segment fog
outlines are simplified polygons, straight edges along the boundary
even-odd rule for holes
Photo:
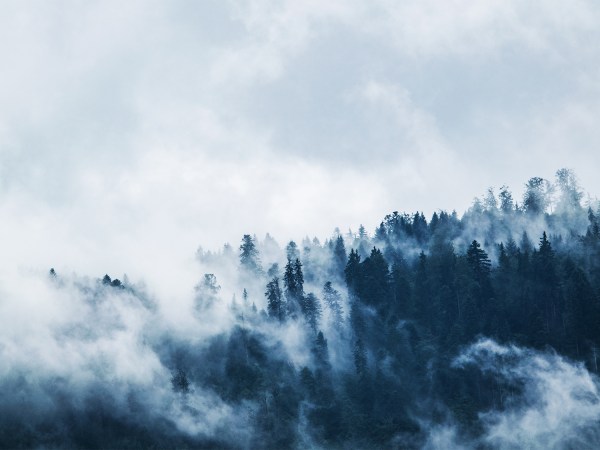
[[[482,339],[466,349],[453,361],[454,367],[475,366],[483,373],[493,377],[501,388],[506,390],[501,409],[494,409],[480,413],[479,418],[484,429],[484,436],[478,441],[463,440],[453,426],[447,425],[434,430],[425,448],[446,448],[450,445],[459,448],[472,448],[482,446],[503,449],[531,448],[536,449],[595,448],[599,442],[598,427],[600,412],[599,381],[597,375],[589,373],[582,364],[568,360],[551,351],[541,352],[515,346],[505,346],[488,339]],[[518,395],[510,394],[511,389],[516,389]]]
[[[567,448],[597,445],[597,337],[585,317],[595,317],[599,285],[595,251],[600,133],[594,119],[600,110],[597,76],[599,7],[593,1],[559,2],[426,2],[276,0],[84,2],[6,2],[0,8],[0,382],[2,388],[0,446],[27,448],[177,447],[186,448],[328,448],[465,446]],[[250,235],[260,257],[255,271],[240,263],[240,241]],[[286,316],[278,320],[266,291],[277,277]],[[302,269],[295,291],[287,266],[291,240]],[[470,271],[474,239],[482,246],[484,275]],[[540,256],[543,233],[553,245],[547,262]],[[360,257],[346,273],[351,248]],[[513,195],[508,207],[501,206],[501,192]],[[558,278],[545,280],[542,261]],[[501,404],[496,384],[507,388]],[[544,424],[556,424],[556,432],[544,431]]]
[[[4,390],[2,440],[8,447],[99,448],[110,446],[136,448],[173,443],[186,448],[318,448],[364,446],[377,442],[399,448],[573,448],[594,448],[600,440],[597,429],[600,418],[596,354],[598,342],[580,309],[594,321],[598,300],[585,286],[596,281],[593,260],[587,260],[598,227],[594,209],[582,207],[583,193],[573,172],[558,170],[552,196],[537,197],[536,187],[526,191],[521,206],[502,210],[489,194],[484,205],[478,199],[462,218],[441,211],[439,218],[421,223],[420,215],[390,214],[373,234],[363,229],[343,235],[336,231],[322,243],[317,238],[282,244],[268,234],[263,240],[245,234],[239,248],[226,243],[219,251],[189,248],[189,259],[151,269],[151,261],[142,261],[137,270],[149,269],[150,277],[113,276],[6,266],[1,276],[0,379]],[[554,323],[550,315],[536,332],[535,321],[522,327],[510,314],[511,307],[527,311],[533,306],[512,304],[529,290],[555,296],[562,318],[556,336],[536,337]],[[472,262],[473,238],[480,238],[493,257],[489,281],[466,268]],[[424,263],[433,286],[451,273],[450,286],[442,284],[433,298],[420,288]],[[393,422],[374,422],[382,435],[360,429],[381,414],[393,414]],[[540,279],[535,268],[548,256],[544,271],[566,278],[556,286],[551,278]],[[540,231],[552,238],[553,253],[545,253],[544,238],[515,241],[521,234],[539,236]],[[506,290],[518,276],[525,276],[526,291]],[[488,326],[467,308],[480,308],[480,314],[492,318]],[[459,302],[456,324],[443,325]],[[484,293],[491,288],[505,307],[490,306],[498,301]],[[565,173],[570,176],[569,190],[559,183]],[[510,323],[499,329],[494,321],[511,319]],[[458,300],[442,300],[454,289]],[[527,302],[540,303],[538,293]]]
[[[505,182],[520,196],[523,181],[533,173],[550,179],[556,167],[573,167],[591,193],[600,191],[596,175],[598,131],[593,120],[599,105],[594,73],[598,54],[593,42],[599,10],[593,2],[581,1],[567,8],[555,1],[542,5],[488,2],[467,7],[433,1],[419,5],[356,1],[345,3],[227,1],[193,5],[188,2],[101,2],[49,4],[32,1],[3,5],[1,57],[4,69],[0,77],[0,202],[3,252],[27,265],[62,265],[69,271],[136,271],[135,265],[160,266],[161,258],[182,261],[200,243],[213,249],[250,231],[261,237],[269,231],[283,241],[300,239],[308,232],[324,240],[336,226],[374,229],[377,219],[394,210],[467,210],[472,194]],[[147,266],[135,275],[150,277]]]

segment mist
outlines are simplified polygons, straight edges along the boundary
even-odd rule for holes
[[[600,95],[597,72],[600,8],[595,2],[452,2],[270,0],[85,2],[28,0],[0,5],[0,441],[1,448],[521,448],[596,448],[600,304],[600,218],[598,165]]]
[[[247,233],[235,247],[227,243],[219,249],[189,248],[189,257],[162,272],[150,270],[151,277],[107,274],[83,275],[54,268],[6,268],[0,277],[2,420],[0,441],[5,448],[138,448],[173,446],[188,448],[350,448],[375,446],[397,448],[595,448],[599,442],[600,406],[597,356],[600,342],[595,322],[600,315],[598,253],[598,204],[587,203],[573,171],[560,169],[554,182],[531,177],[519,202],[505,186],[497,197],[492,189],[462,215],[438,211],[427,220],[422,213],[389,213],[371,233],[362,226],[342,234],[338,229],[322,241],[316,237],[279,243],[268,233],[263,240]]]

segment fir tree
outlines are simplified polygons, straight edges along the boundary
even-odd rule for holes
[[[239,249],[240,251],[239,258],[241,267],[247,271],[251,273],[261,273],[262,271],[260,259],[258,250],[256,247],[255,239],[248,235],[244,235]]]
[[[279,279],[275,276],[267,285],[265,295],[267,299],[267,305],[268,315],[273,318],[279,321],[283,321],[285,318],[285,309],[283,301],[283,297],[279,283]]]

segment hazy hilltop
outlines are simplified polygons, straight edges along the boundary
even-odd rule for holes
[[[97,279],[58,273],[24,275],[21,284],[5,288],[0,301],[0,361],[2,397],[0,404],[0,443],[3,448],[452,448],[596,448],[599,444],[600,399],[597,379],[600,342],[600,230],[598,204],[584,198],[571,170],[558,170],[555,182],[532,177],[527,183],[523,199],[517,203],[507,187],[489,191],[462,216],[441,210],[428,219],[421,213],[390,213],[374,231],[338,232],[323,242],[308,238],[281,246],[268,234],[263,240],[244,234],[239,246],[226,245],[219,252],[197,250],[198,280],[183,302],[155,296],[142,284],[106,276]]]
[[[523,449],[600,449],[598,356],[600,340],[600,176],[599,1],[295,0],[25,0],[0,3],[0,448],[13,449]]]

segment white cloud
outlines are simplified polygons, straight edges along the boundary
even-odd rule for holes
[[[533,4],[518,2],[383,2],[249,1],[195,5],[183,2],[118,2],[10,3],[2,6],[0,56],[4,69],[0,75],[0,205],[4,218],[3,247],[10,260],[37,267],[63,263],[69,270],[139,272],[156,279],[162,261],[175,258],[183,268],[198,244],[216,248],[224,241],[237,241],[242,233],[270,231],[281,240],[312,234],[327,236],[335,226],[356,228],[361,221],[371,229],[386,213],[395,210],[463,209],[489,185],[509,184],[516,189],[531,175],[551,177],[555,169],[566,165],[579,172],[583,185],[594,192],[600,188],[592,170],[599,136],[592,120],[600,104],[595,79],[597,7],[590,2]]]
[[[483,440],[495,448],[530,448],[551,449],[574,448],[593,448],[597,443],[599,438],[597,424],[600,419],[600,399],[598,378],[586,370],[582,363],[573,363],[555,354],[546,354],[513,346],[503,346],[489,340],[482,340],[467,349],[455,362],[456,366],[474,365],[484,372],[496,377],[502,382],[514,387],[519,387],[520,394],[506,399],[506,409],[489,411],[479,416],[486,430]]]

